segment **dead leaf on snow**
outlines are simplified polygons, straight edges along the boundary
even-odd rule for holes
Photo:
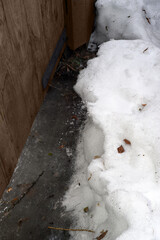
[[[99,157],[101,156],[97,155],[93,157],[95,158],[93,159],[96,159],[101,158]]]
[[[95,239],[99,240],[103,239],[106,235],[108,231],[107,229],[104,233],[104,229],[101,233],[102,234]]]
[[[86,214],[89,210],[89,208],[87,207],[86,208],[85,206],[84,211]]]
[[[147,20],[149,24],[151,24],[150,19],[146,17],[146,21]]]
[[[89,176],[88,180],[89,182],[92,176],[92,174],[90,174],[90,178]]]
[[[144,107],[148,104],[142,104],[143,108]]]
[[[125,152],[125,151],[122,145],[121,146],[117,148],[118,153],[122,153]]]
[[[125,139],[123,140],[126,144],[131,145],[131,142],[129,140]]]

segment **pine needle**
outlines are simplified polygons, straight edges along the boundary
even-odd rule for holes
[[[69,231],[84,231],[88,232],[95,233],[95,231],[86,229],[72,229],[58,228],[49,226],[49,227],[47,228],[56,230]]]

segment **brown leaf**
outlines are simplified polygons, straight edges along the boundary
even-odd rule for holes
[[[86,208],[85,206],[84,211],[86,214],[89,210],[89,208],[87,207]]]
[[[146,21],[147,20],[149,24],[151,24],[150,19],[146,17]]]
[[[126,144],[131,145],[131,142],[129,140],[125,139],[123,140]]]
[[[97,159],[101,157],[97,155],[93,157],[95,158],[93,159]]]
[[[11,202],[12,204],[16,204],[17,201],[18,203],[19,199],[17,196],[16,198],[12,199]]]
[[[144,107],[148,104],[142,104],[143,108]]]
[[[90,178],[89,176],[88,180],[89,182],[92,176],[92,174],[90,174]]]
[[[125,152],[125,151],[122,145],[121,146],[117,148],[118,153],[122,153]]]
[[[99,240],[103,239],[106,235],[108,231],[109,230],[104,231],[106,232],[102,231],[101,235],[96,238],[98,240]]]

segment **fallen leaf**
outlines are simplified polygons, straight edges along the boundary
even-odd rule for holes
[[[89,176],[88,180],[89,182],[92,176],[92,174],[90,174],[90,178]]]
[[[19,201],[19,198],[17,197],[11,200],[12,205],[13,204],[16,204],[17,201]]]
[[[147,51],[149,49],[147,48],[145,49],[144,49],[143,53]]]
[[[108,231],[107,229],[105,232],[103,230],[100,236],[95,239],[99,240],[103,239],[106,235]]]
[[[146,21],[147,20],[149,24],[151,24],[150,19],[146,17]]]
[[[85,206],[84,211],[86,214],[89,210],[89,208],[87,207],[86,208]]]
[[[118,152],[118,153],[122,153],[125,152],[125,151],[122,145],[121,146],[117,148]]]
[[[11,187],[7,189],[7,193],[8,193],[13,190]]]
[[[148,104],[142,104],[143,108],[144,107]]]
[[[131,145],[131,142],[129,140],[125,139],[123,140],[126,144]]]
[[[101,157],[97,155],[93,157],[95,158],[93,159],[97,159]]]

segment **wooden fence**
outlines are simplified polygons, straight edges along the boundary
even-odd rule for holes
[[[24,145],[35,117],[43,100],[45,92],[42,88],[42,77],[53,53],[57,43],[64,28],[64,15],[63,0],[0,0],[0,195],[1,195],[9,181],[15,167],[18,158]]]

